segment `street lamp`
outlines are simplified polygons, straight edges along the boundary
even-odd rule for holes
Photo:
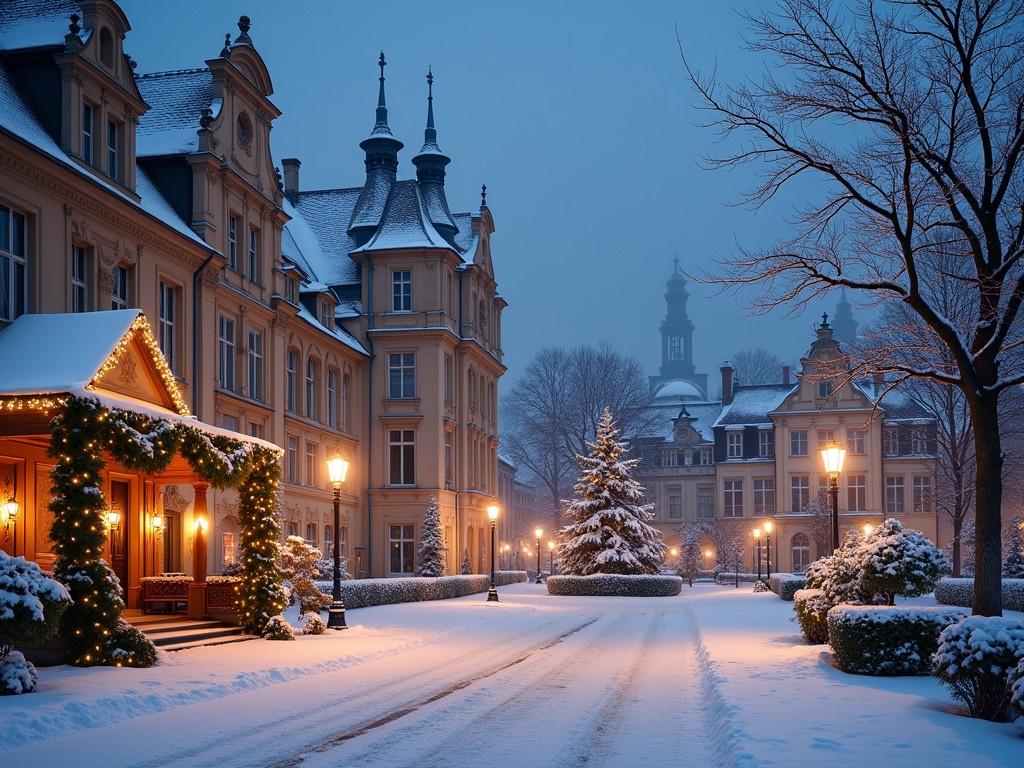
[[[771,535],[773,528],[773,523],[770,519],[763,524],[763,528],[766,533],[766,556],[767,578],[770,582],[771,572]]]
[[[708,565],[708,561],[713,554],[712,550],[706,548],[703,552],[705,570],[709,570]]]
[[[761,536],[762,532],[760,528],[754,528],[752,534],[756,542],[757,575],[758,582],[761,582]]]
[[[328,627],[337,630],[346,629],[345,610],[341,589],[340,536],[340,508],[341,488],[346,479],[350,463],[337,453],[333,457],[327,460],[329,479],[333,487],[333,581],[332,602],[328,610]]]
[[[549,577],[553,572],[553,555],[556,545],[553,540],[549,540],[547,545],[549,550]]]
[[[499,515],[500,510],[497,505],[491,504],[486,509],[490,524],[490,585],[488,591],[487,602],[498,602],[499,599],[495,583],[495,564],[494,560],[495,552],[495,531],[496,521]]]
[[[537,571],[535,584],[541,584],[542,582],[540,568],[541,539],[543,534],[543,529],[539,526],[535,528],[534,532],[536,539],[536,565]]]
[[[840,545],[839,532],[838,496],[839,492],[838,477],[842,471],[846,450],[837,443],[833,442],[820,451],[829,480],[829,489],[832,501],[832,532],[833,550],[838,549]]]

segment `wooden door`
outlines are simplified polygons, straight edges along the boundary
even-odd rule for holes
[[[130,485],[128,481],[111,480],[109,505],[111,510],[120,514],[120,521],[116,528],[109,528],[111,566],[120,583],[127,596],[128,584],[128,530],[132,516],[130,512]]]

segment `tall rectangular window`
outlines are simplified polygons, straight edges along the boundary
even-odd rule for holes
[[[297,408],[297,377],[298,351],[289,348],[286,359],[286,409],[290,412],[296,412]]]
[[[326,380],[327,414],[327,422],[330,427],[337,427],[337,371],[333,368],[328,368]]]
[[[862,430],[851,430],[846,434],[848,435],[847,448],[849,453],[853,455],[864,455],[866,451],[866,432]]]
[[[255,227],[250,226],[248,232],[247,265],[247,275],[251,281],[257,284],[261,284],[261,269],[259,249],[259,229]]]
[[[891,427],[885,429],[883,435],[884,456],[895,456],[900,455],[899,442],[899,428]]]
[[[411,311],[411,271],[392,271],[393,311],[398,312],[406,312]]]
[[[892,516],[903,516],[905,508],[904,487],[904,477],[886,477],[885,482],[885,492],[886,514]]]
[[[293,483],[298,483],[298,438],[293,436],[288,436],[286,442],[286,470],[285,475],[288,482]]]
[[[235,320],[220,314],[218,324],[218,383],[221,388],[232,392],[236,391],[235,366],[236,362],[235,351],[236,347],[235,336]]]
[[[918,428],[911,429],[911,453],[915,455],[922,455],[928,453],[928,435],[927,430]]]
[[[318,539],[317,525],[314,523],[307,523],[305,539],[306,543],[313,547],[317,547]]]
[[[445,404],[454,404],[454,361],[451,355],[446,355],[445,358],[444,382]]]
[[[758,456],[764,458],[770,458],[774,456],[774,445],[773,432],[770,430],[759,430],[758,435]]]
[[[731,431],[726,433],[727,449],[727,458],[741,458],[743,455],[743,432]]]
[[[122,153],[121,146],[121,128],[120,124],[112,120],[108,120],[107,125],[107,173],[109,177],[115,181],[121,182],[121,157]]]
[[[389,398],[396,399],[415,398],[415,353],[389,353]]]
[[[248,333],[247,354],[247,376],[248,396],[253,399],[263,401],[263,340],[261,332],[250,329]]]
[[[835,434],[834,430],[817,430],[817,443],[819,450],[834,443],[835,441]]]
[[[317,419],[318,389],[317,364],[311,356],[307,361],[305,383],[305,413],[307,418],[313,419]]]
[[[698,506],[698,518],[704,520],[714,518],[714,493],[712,488],[708,487],[698,488],[697,498]]]
[[[177,299],[178,289],[161,281],[159,285],[159,345],[172,370],[177,370],[176,339],[177,305]]]
[[[683,510],[682,507],[682,494],[681,487],[677,486],[672,486],[668,488],[668,515],[669,519],[681,519]]]
[[[84,247],[73,244],[71,256],[71,305],[72,312],[89,312],[89,282],[88,278],[89,264],[89,251]]]
[[[94,117],[94,111],[92,105],[83,102],[81,132],[81,152],[83,160],[90,165],[94,165],[94,149],[93,145]]]
[[[351,430],[351,374],[345,373],[342,378],[341,418],[343,428],[347,430]]]
[[[932,511],[932,482],[930,476],[916,476],[912,478],[913,508],[914,513],[919,514],[930,514]]]
[[[26,312],[27,304],[27,228],[25,215],[0,204],[0,320],[13,320]]]
[[[444,458],[445,486],[447,490],[453,488],[453,468],[452,463],[453,455],[453,436],[451,431],[445,429],[444,440]]]
[[[306,485],[313,487],[318,487],[318,471],[319,467],[318,454],[318,444],[306,440],[305,447],[305,461],[304,480]]]
[[[743,484],[742,480],[725,480],[723,484],[724,490],[724,500],[723,515],[726,517],[743,517]]]
[[[848,510],[860,512],[867,511],[867,504],[866,495],[867,489],[866,480],[866,476],[862,474],[852,474],[847,476],[848,504]]]
[[[770,478],[753,479],[753,493],[754,515],[759,516],[771,515],[775,514],[775,494],[774,479]]]
[[[222,533],[222,543],[223,565],[231,565],[235,563],[237,558],[235,536],[233,532],[226,531]]]
[[[415,485],[415,474],[414,467],[415,453],[414,430],[389,430],[389,484],[394,485]]]
[[[834,389],[833,381],[820,381],[818,384],[818,398],[827,398],[831,396]]]
[[[795,457],[808,455],[808,436],[806,431],[792,431],[790,434],[790,455]]]
[[[805,511],[810,502],[810,485],[808,476],[793,476],[791,479],[791,512],[798,513]]]
[[[238,240],[239,220],[237,216],[231,215],[228,221],[228,235],[227,264],[233,270],[237,270],[238,266]]]
[[[414,556],[416,544],[414,536],[414,525],[389,525],[389,573],[394,574],[401,574],[405,575],[414,573]]]
[[[111,309],[118,310],[125,309],[130,306],[129,293],[130,288],[129,273],[129,267],[122,265],[118,265],[113,268],[112,275],[113,280],[111,298]]]

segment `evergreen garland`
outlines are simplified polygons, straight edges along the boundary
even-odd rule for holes
[[[280,472],[278,451],[220,435],[207,435],[200,428],[128,411],[104,408],[95,398],[71,397],[53,420],[49,454],[54,460],[50,508],[54,515],[50,533],[57,559],[54,569],[55,577],[66,585],[74,602],[61,619],[61,635],[66,639],[68,657],[74,665],[116,664],[148,665],[149,652],[125,656],[112,646],[124,606],[122,589],[116,577],[101,557],[107,535],[105,518],[106,500],[100,486],[106,451],[125,468],[150,474],[166,469],[178,452],[186,459],[198,477],[217,488],[240,487],[240,521],[243,564],[242,617],[247,630],[257,632],[286,605],[276,555],[280,528],[277,515]]]

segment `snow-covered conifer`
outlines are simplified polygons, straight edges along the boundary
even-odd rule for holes
[[[280,548],[282,574],[289,583],[293,599],[298,598],[301,613],[317,611],[330,605],[331,598],[320,590],[313,581],[319,577],[318,564],[321,558],[320,550],[307,543],[300,536],[289,536]]]
[[[946,555],[920,531],[906,530],[897,519],[889,519],[862,542],[861,548],[863,588],[869,593],[885,595],[889,605],[893,605],[895,596],[915,597],[931,592],[940,578],[951,570]]]
[[[417,571],[417,575],[425,577],[439,577],[444,575],[444,567],[445,545],[442,532],[439,512],[435,496],[431,496],[428,502],[421,530],[419,550],[419,565]]]
[[[698,575],[701,565],[702,549],[701,551],[702,529],[698,524],[684,522],[681,526],[680,535],[680,555],[677,568],[678,575],[688,580],[690,586],[692,586],[694,577]]]
[[[1003,566],[1003,576],[1007,578],[1024,578],[1024,518],[1018,516],[1011,521],[1008,549]]]
[[[558,555],[563,573],[571,575],[585,575],[597,573],[620,574],[658,573],[665,552],[665,545],[660,539],[660,532],[646,522],[653,517],[653,505],[644,504],[644,490],[630,475],[638,460],[623,459],[624,448],[609,410],[605,409],[589,456],[576,456],[582,473],[574,486],[575,498],[567,502],[566,513],[571,522],[559,531]]]

